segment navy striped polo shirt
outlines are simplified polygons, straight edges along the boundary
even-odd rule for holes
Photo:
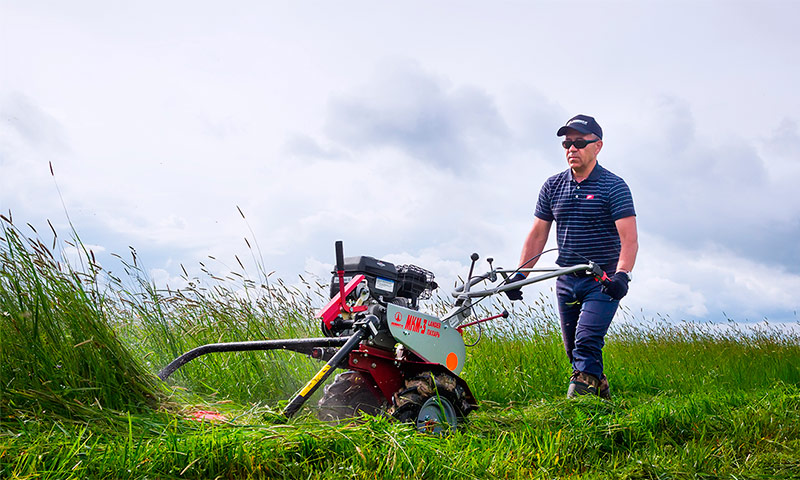
[[[541,188],[534,215],[543,220],[556,222],[559,255],[556,264],[563,267],[586,263],[586,258],[595,262],[608,272],[615,273],[620,251],[620,240],[615,221],[619,219],[635,215],[632,196],[629,188],[623,179],[597,164],[588,177],[579,183],[574,180],[570,169],[549,178]]]

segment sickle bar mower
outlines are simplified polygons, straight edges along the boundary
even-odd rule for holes
[[[326,388],[318,404],[317,417],[326,420],[337,420],[355,416],[362,412],[373,414],[386,413],[400,420],[414,423],[420,431],[440,433],[457,427],[467,414],[479,407],[466,382],[459,375],[464,366],[466,351],[461,332],[464,327],[502,316],[507,317],[508,313],[464,324],[472,314],[473,299],[486,297],[514,288],[579,270],[597,272],[594,264],[558,269],[529,269],[521,271],[546,273],[512,285],[506,284],[510,270],[494,269],[481,276],[473,277],[472,273],[478,256],[474,253],[467,281],[453,293],[456,302],[442,319],[418,310],[418,301],[428,297],[437,286],[432,273],[414,265],[396,265],[365,256],[344,258],[342,242],[336,244],[336,265],[330,288],[331,301],[317,314],[324,337],[316,338],[219,343],[200,346],[178,357],[157,374],[163,381],[189,361],[209,353],[262,350],[287,350],[301,353],[326,363],[289,402],[282,412],[287,417],[293,416],[335,370],[344,369]],[[497,282],[499,273],[500,286],[480,291],[470,291],[471,287],[484,280]]]

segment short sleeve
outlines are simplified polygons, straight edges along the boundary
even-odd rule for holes
[[[611,189],[609,199],[610,211],[613,221],[636,215],[631,192],[627,184],[620,178],[619,181],[615,183]]]
[[[539,218],[546,221],[554,221],[554,216],[552,210],[552,201],[551,182],[549,181],[544,183],[540,191],[535,210],[534,215]]]

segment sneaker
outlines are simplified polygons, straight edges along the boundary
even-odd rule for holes
[[[598,389],[597,395],[601,398],[607,400],[611,400],[610,387],[607,377],[603,374],[600,379]]]
[[[598,387],[600,380],[596,377],[587,373],[574,371],[571,377],[567,395],[568,398],[573,398],[578,396],[590,394],[591,395],[598,395]]]

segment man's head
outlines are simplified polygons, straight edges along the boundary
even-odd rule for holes
[[[576,115],[557,131],[557,136],[565,136],[562,145],[565,149],[568,164],[574,173],[588,175],[596,162],[597,155],[602,147],[602,129],[593,117],[585,115]]]

